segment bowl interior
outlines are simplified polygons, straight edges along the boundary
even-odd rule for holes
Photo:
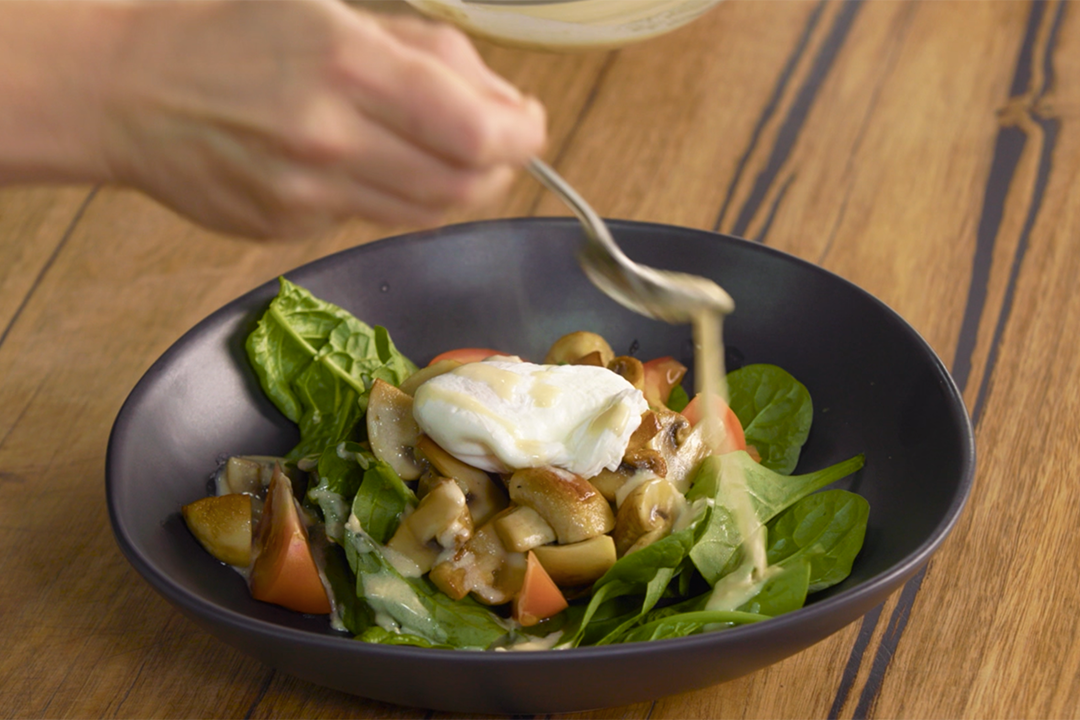
[[[866,467],[841,485],[866,497],[872,509],[865,544],[847,581],[811,599],[823,612],[844,597],[886,592],[925,561],[955,521],[969,489],[974,465],[971,427],[959,396],[942,363],[908,324],[872,296],[824,270],[754,243],[700,231],[617,221],[612,231],[629,256],[648,265],[709,276],[729,291],[738,306],[724,326],[729,369],[757,361],[778,364],[804,382],[814,399],[814,425],[797,472],[815,469],[864,452]],[[620,307],[591,286],[575,263],[581,232],[571,219],[498,221],[459,226],[382,241],[339,253],[289,273],[290,279],[370,323],[386,326],[398,347],[420,365],[447,348],[483,345],[541,360],[550,343],[566,332],[585,329],[602,333],[617,351],[646,359],[669,354],[692,366],[690,329],[647,320]],[[206,495],[209,478],[221,461],[232,454],[282,454],[298,440],[296,430],[263,395],[243,353],[243,341],[278,288],[273,280],[223,308],[185,335],[146,373],[119,415],[110,443],[106,491],[115,532],[125,555],[154,587],[192,616],[241,617],[322,634],[332,633],[325,619],[306,617],[251,600],[241,578],[205,554],[184,526],[179,507]]]

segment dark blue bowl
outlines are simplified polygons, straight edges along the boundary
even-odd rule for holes
[[[775,250],[743,240],[691,229],[612,221],[612,231],[629,256],[648,265],[710,276],[731,293],[738,307],[725,326],[729,366],[765,361],[786,368],[807,386],[815,401],[814,425],[798,471],[813,470],[863,452],[867,466],[841,485],[866,497],[872,510],[865,544],[849,578],[796,612],[759,624],[675,640],[535,653],[485,653],[368,645],[333,632],[324,618],[307,617],[252,600],[241,578],[205,553],[185,528],[178,509],[207,494],[207,481],[222,459],[231,454],[283,454],[297,441],[297,431],[262,394],[242,348],[245,338],[278,288],[273,280],[220,309],[185,335],[157,361],[135,388],[115,422],[107,457],[107,502],[117,542],[135,569],[165,598],[208,631],[256,659],[307,681],[387,702],[469,713],[552,713],[628,704],[728,681],[797,653],[862,617],[920,569],[954,526],[971,488],[974,465],[973,431],[961,398],[944,365],[917,332],[880,301],[834,274]],[[553,339],[581,328],[602,333],[619,353],[634,349],[641,358],[672,354],[691,365],[689,328],[650,321],[615,304],[590,285],[574,261],[582,233],[572,219],[524,219],[468,224],[384,240],[327,257],[289,273],[288,278],[372,324],[386,325],[399,348],[421,365],[443,349],[464,346],[492,347],[540,359]]]

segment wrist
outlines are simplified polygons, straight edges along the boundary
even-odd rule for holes
[[[104,96],[111,79],[113,54],[129,9],[126,4],[109,0],[85,0],[65,1],[9,0],[0,3],[0,66],[6,70],[0,76],[0,101],[7,107],[0,115],[0,182],[98,182],[112,180],[100,141],[107,121]]]

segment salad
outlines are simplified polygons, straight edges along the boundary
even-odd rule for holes
[[[681,385],[687,368],[672,358],[617,357],[601,335],[579,331],[558,339],[540,365],[486,349],[452,350],[420,369],[396,349],[385,327],[373,327],[283,278],[279,292],[247,341],[247,352],[267,397],[300,428],[300,443],[282,458],[231,457],[217,474],[217,493],[182,507],[187,526],[207,551],[245,576],[253,598],[304,613],[329,615],[332,626],[367,642],[449,648],[503,650],[565,648],[678,637],[756,622],[803,607],[808,596],[847,578],[865,535],[870,507],[862,496],[826,486],[862,468],[862,455],[807,474],[792,475],[810,430],[813,403],[803,384],[773,365],[749,365],[728,374],[729,403],[690,396]],[[712,411],[719,422],[706,431]]]

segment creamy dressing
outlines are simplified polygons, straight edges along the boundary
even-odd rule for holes
[[[758,523],[744,474],[736,463],[721,461],[720,498],[723,504],[732,511],[742,540],[743,560],[737,569],[717,582],[707,604],[708,610],[734,610],[755,596],[776,570],[769,567],[766,552],[767,534],[765,526]],[[700,309],[694,316],[696,390],[701,395],[702,419],[706,440],[715,455],[720,455],[725,431],[714,404],[704,400],[717,395],[727,404],[729,399],[722,345],[722,314]]]
[[[512,400],[515,388],[521,383],[522,375],[503,369],[491,363],[466,363],[453,371],[457,376],[488,386],[500,398],[507,401]]]

